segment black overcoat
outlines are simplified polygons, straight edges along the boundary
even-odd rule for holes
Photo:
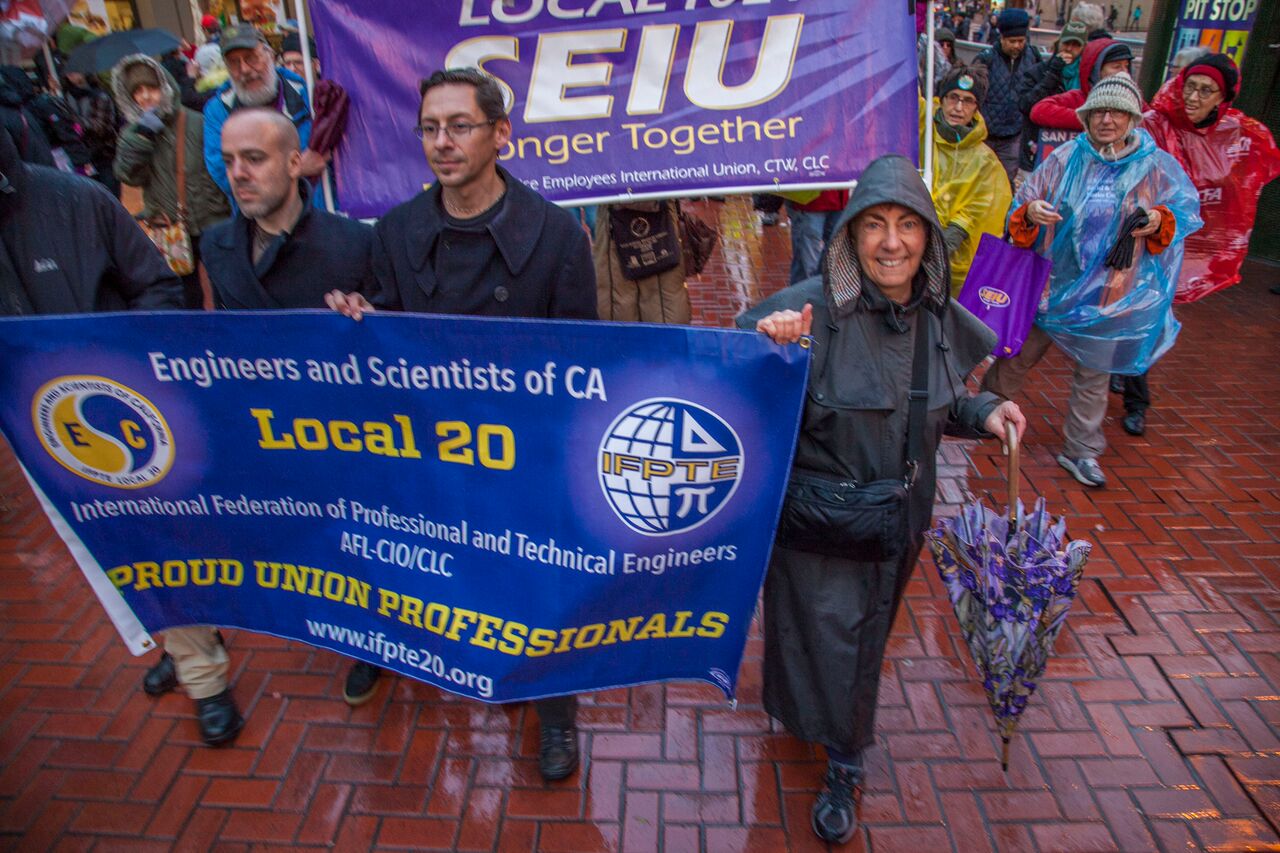
[[[307,181],[298,181],[304,209],[292,232],[275,238],[255,265],[251,260],[252,223],[239,212],[234,217],[209,229],[201,238],[201,255],[212,284],[217,308],[244,310],[324,308],[323,294],[334,289],[369,295],[373,289],[370,259],[372,228],[364,223],[314,208],[310,201],[311,189]]]
[[[872,744],[881,665],[890,630],[929,524],[936,483],[936,451],[943,433],[983,438],[982,423],[999,402],[993,394],[968,395],[963,379],[992,350],[996,336],[971,314],[949,300],[949,266],[941,229],[928,193],[909,160],[886,156],[865,169],[823,258],[823,275],[787,288],[737,319],[740,326],[753,329],[758,319],[775,310],[814,305],[813,353],[794,465],[867,482],[906,475],[907,416],[916,323],[927,322],[930,360],[928,414],[924,437],[925,451],[911,495],[908,516],[910,543],[898,561],[863,563],[775,546],[764,588],[764,701],[766,710],[796,736],[852,755]],[[913,300],[907,307],[890,302],[861,274],[848,224],[863,210],[886,201],[910,207],[927,221],[930,233]]]
[[[550,203],[499,167],[507,187],[505,205],[487,229],[497,248],[498,261],[489,265],[490,274],[481,290],[441,287],[431,259],[445,224],[438,183],[387,213],[375,226],[373,261],[378,294],[372,301],[379,308],[425,313],[535,318],[598,319],[594,269],[586,236],[572,215]]]

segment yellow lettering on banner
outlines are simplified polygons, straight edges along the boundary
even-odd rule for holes
[[[269,409],[252,408],[249,413],[257,420],[261,435],[259,442],[259,447],[269,450],[284,449],[293,449],[296,445],[292,437],[288,436],[281,438],[276,438],[270,422],[274,419],[274,412]]]
[[[280,590],[329,600],[365,609],[369,607],[371,583],[338,572],[302,565],[259,560],[254,562],[257,584],[260,588]]]
[[[179,588],[190,585],[201,586],[211,586],[215,584],[226,586],[240,586],[243,580],[243,564],[236,560],[221,558],[197,558],[156,561],[140,561],[113,567],[105,573],[118,591],[129,587],[136,591]]]
[[[253,408],[249,410],[259,429],[258,446],[266,450],[298,450],[315,452],[333,449],[342,452],[364,452],[375,455],[397,458],[419,459],[423,456],[418,449],[412,423],[408,416],[401,414],[392,414],[393,424],[382,421],[364,421],[358,428],[353,421],[343,419],[323,420],[316,418],[293,418],[289,433],[277,434],[275,430],[275,413],[272,409]]]
[[[502,629],[503,640],[498,645],[498,651],[508,655],[519,656],[524,652],[526,638],[530,632],[528,626],[518,622],[511,621],[505,623]]]
[[[797,127],[803,120],[803,116],[791,116],[768,119],[763,123],[737,115],[716,122],[693,125],[678,125],[668,128],[637,122],[622,123],[620,127],[633,150],[667,150],[679,156],[691,155],[699,145],[734,144],[745,142],[760,141],[765,138],[779,140],[797,137]]]

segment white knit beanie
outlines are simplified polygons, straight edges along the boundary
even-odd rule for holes
[[[208,43],[203,45],[195,52],[194,60],[200,70],[200,74],[204,76],[219,70],[225,69],[225,65],[220,48],[217,43]]]
[[[1127,73],[1121,72],[1098,81],[1091,90],[1084,105],[1076,111],[1082,125],[1088,129],[1088,114],[1094,110],[1107,109],[1124,112],[1134,117],[1135,123],[1142,119],[1142,103],[1141,92],[1132,78]]]

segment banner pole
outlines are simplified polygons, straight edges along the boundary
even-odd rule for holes
[[[48,79],[47,83],[53,88],[55,95],[60,96],[63,94],[59,75],[55,68],[49,45],[51,38],[45,38],[42,43],[42,47]]]
[[[297,0],[296,4],[299,21],[299,41],[303,58],[305,82],[309,101],[311,105],[313,125],[315,118],[315,104],[314,100],[315,78],[314,64],[310,48],[309,26],[306,0]],[[326,210],[331,213],[335,212],[335,208],[329,170],[327,166],[321,177],[321,182]]]
[[[932,133],[930,127],[933,109],[935,56],[934,51],[935,19],[935,8],[936,0],[929,0],[927,10],[926,35],[926,79],[924,88],[925,108],[924,128],[921,134],[922,145],[924,149],[922,153],[923,179],[928,189],[932,192],[933,159]]]

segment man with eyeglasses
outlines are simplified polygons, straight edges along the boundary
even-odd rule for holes
[[[207,170],[231,202],[234,212],[236,202],[223,161],[221,141],[222,128],[227,119],[235,110],[247,107],[269,107],[281,112],[296,126],[303,150],[301,166],[303,178],[317,178],[326,168],[326,158],[308,148],[312,127],[312,110],[303,79],[287,69],[276,66],[274,53],[262,33],[250,24],[237,24],[223,30],[219,45],[229,78],[209,99],[204,108],[204,157]],[[323,206],[321,194],[317,193],[312,196],[314,206]]]
[[[378,293],[371,303],[358,293],[331,292],[325,299],[331,308],[356,319],[374,310],[522,318],[598,319],[595,274],[585,233],[570,214],[548,202],[497,164],[498,156],[510,140],[512,131],[501,88],[495,79],[474,67],[439,70],[423,81],[416,129],[436,180],[429,188],[387,213],[374,228],[373,266]],[[576,699],[573,695],[535,701],[540,720],[539,772],[550,782],[568,777],[577,766]],[[381,669],[358,662],[348,674],[344,697],[349,704],[361,704],[373,695]]]
[[[1008,399],[1019,393],[1030,370],[1053,345],[1063,350],[1075,364],[1059,464],[1084,485],[1097,488],[1107,481],[1098,460],[1107,445],[1103,431],[1110,374],[1141,375],[1171,348],[1181,328],[1172,313],[1173,294],[1181,271],[1183,243],[1201,225],[1198,194],[1180,165],[1137,126],[1142,117],[1140,90],[1128,74],[1120,73],[1097,82],[1078,114],[1086,132],[1054,150],[1019,189],[1007,227],[1015,245],[1035,248],[1053,261],[1048,290],[1020,354],[996,361],[984,377],[983,388]]]
[[[957,296],[972,263],[982,234],[1002,235],[1012,193],[1004,168],[994,152],[986,146],[987,128],[978,108],[988,86],[984,68],[958,65],[943,77],[931,113],[922,111],[922,145],[932,144],[934,152],[931,194],[943,229],[943,237],[950,256],[951,294]]]

